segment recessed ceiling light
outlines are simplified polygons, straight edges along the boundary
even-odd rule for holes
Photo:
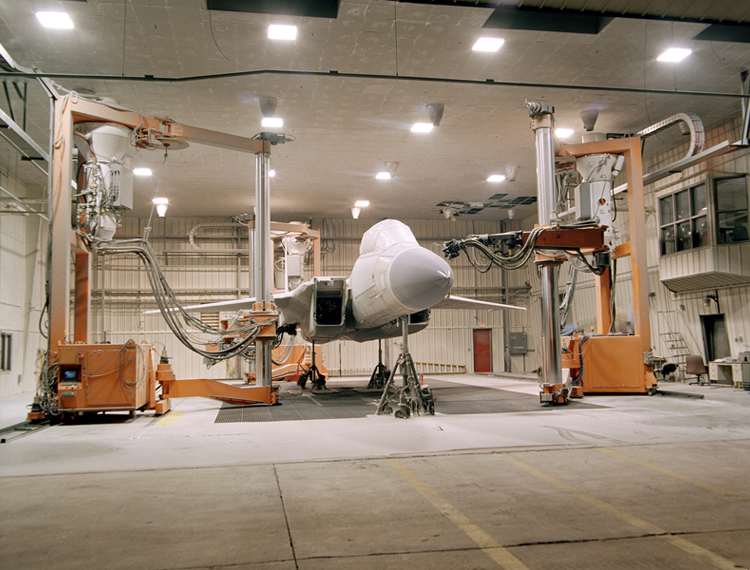
[[[40,11],[35,14],[43,26],[47,28],[66,29],[73,29],[74,25],[71,19],[67,13],[63,12],[44,11]]]
[[[368,207],[370,204],[371,203],[367,200],[359,200],[355,202],[355,207],[361,208]]]
[[[387,180],[391,178],[391,174],[389,172],[385,171],[381,171],[376,174],[376,179],[385,180]]]
[[[496,52],[503,45],[504,41],[502,38],[484,37],[480,37],[475,43],[472,48],[473,51]]]
[[[564,128],[557,128],[555,131],[556,136],[559,138],[564,139],[569,137],[574,133],[574,129]]]
[[[269,177],[275,177],[276,173],[273,169],[269,171]]]
[[[420,133],[425,133],[430,132],[433,128],[433,123],[416,122],[411,128],[411,132]]]
[[[506,177],[504,175],[494,174],[490,176],[489,176],[487,180],[489,182],[500,182],[504,181]]]
[[[281,128],[283,125],[283,119],[281,118],[270,117],[266,117],[262,119],[262,126],[272,128]]]
[[[152,172],[150,168],[134,168],[133,170],[133,174],[137,176],[151,176]]]
[[[669,48],[658,57],[656,61],[669,62],[677,62],[681,61],[693,52],[691,49],[683,48]]]
[[[268,30],[268,39],[287,40],[295,40],[297,35],[297,27],[292,25],[269,25]]]

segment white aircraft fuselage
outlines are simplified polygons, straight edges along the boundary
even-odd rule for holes
[[[432,307],[449,294],[454,281],[453,272],[446,261],[434,253],[420,246],[409,228],[397,220],[385,220],[368,229],[362,240],[359,257],[355,263],[348,281],[351,291],[353,316],[359,328],[380,326],[406,314],[418,313]]]

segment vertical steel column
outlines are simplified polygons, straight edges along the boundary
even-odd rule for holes
[[[271,303],[271,276],[272,266],[270,257],[271,253],[269,246],[271,241],[270,234],[270,203],[269,164],[270,154],[267,147],[265,152],[256,154],[255,222],[255,246],[254,285],[255,303]],[[256,349],[256,386],[272,386],[272,365],[271,358],[272,340],[260,340],[255,343]]]
[[[248,225],[248,253],[249,257],[248,262],[249,281],[248,288],[249,297],[254,298],[255,296],[255,223],[253,219]]]
[[[538,213],[539,225],[547,225],[555,216],[554,152],[552,134],[554,108],[546,103],[536,102],[527,102],[532,120],[532,128],[535,133],[537,173]],[[543,379],[546,384],[562,384],[561,344],[558,302],[557,263],[541,263],[541,295]]]
[[[51,165],[50,223],[51,241],[49,256],[49,351],[57,353],[59,344],[69,340],[70,320],[70,279],[71,223],[72,211],[70,189],[70,181],[73,177],[71,158],[73,143],[73,120],[69,108],[69,95],[55,102],[55,116],[60,119],[54,121],[52,140],[59,141],[50,157]]]

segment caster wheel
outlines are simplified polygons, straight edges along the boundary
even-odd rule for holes
[[[396,418],[407,419],[410,417],[410,411],[408,407],[402,407],[396,411],[394,415]]]
[[[652,396],[656,394],[657,392],[657,388],[655,387],[651,387],[647,389],[647,395]]]

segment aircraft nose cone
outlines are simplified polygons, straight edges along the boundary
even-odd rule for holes
[[[429,308],[436,304],[450,292],[454,279],[452,271],[447,262],[439,256],[426,249],[417,247],[404,251],[395,258],[391,266],[389,274],[389,282],[391,290],[398,300],[415,312]]]

